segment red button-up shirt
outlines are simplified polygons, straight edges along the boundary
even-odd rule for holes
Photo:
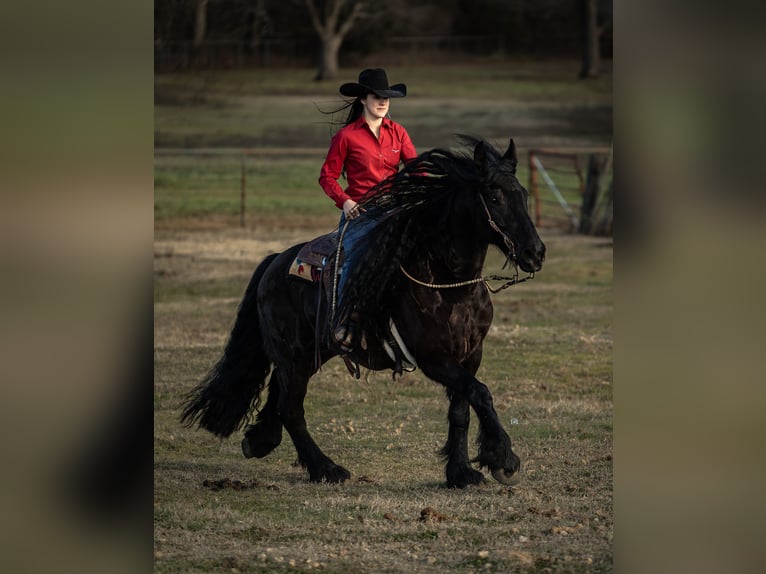
[[[335,203],[337,207],[342,208],[344,202],[349,198],[358,201],[375,185],[398,171],[400,162],[411,160],[418,155],[406,130],[399,124],[387,118],[382,121],[379,140],[374,134],[362,115],[355,121],[338,131],[332,139],[326,158],[321,170],[319,182],[324,191]],[[345,191],[338,182],[344,167],[348,184]]]

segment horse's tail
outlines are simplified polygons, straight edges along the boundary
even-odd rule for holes
[[[271,368],[271,363],[264,351],[263,340],[258,318],[257,299],[258,286],[266,270],[278,254],[272,254],[262,261],[253,274],[237,313],[236,321],[222,356],[200,384],[187,395],[180,421],[187,426],[197,423],[199,427],[221,437],[227,437],[240,428],[252,410],[260,405],[260,396]]]

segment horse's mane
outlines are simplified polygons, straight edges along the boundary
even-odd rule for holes
[[[460,136],[466,149],[455,151],[438,148],[427,151],[412,160],[400,171],[371,189],[361,204],[366,211],[363,217],[372,218],[377,222],[364,236],[357,240],[346,256],[355,262],[353,268],[343,269],[348,275],[336,313],[343,317],[356,309],[358,316],[357,326],[369,336],[379,338],[386,333],[392,306],[402,291],[403,281],[400,265],[406,268],[415,251],[422,252],[443,234],[447,217],[456,195],[475,192],[480,180],[473,158],[473,148],[481,141],[471,136]],[[492,160],[501,160],[501,154],[490,145],[485,147]],[[351,221],[349,225],[361,222],[361,218]]]

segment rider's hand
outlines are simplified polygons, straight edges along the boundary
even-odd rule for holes
[[[343,210],[347,219],[353,219],[357,218],[364,209],[359,206],[355,201],[351,199],[347,199],[343,204]]]

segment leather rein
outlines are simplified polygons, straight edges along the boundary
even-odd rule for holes
[[[473,279],[460,282],[443,284],[429,283],[418,280],[407,272],[400,263],[400,269],[405,276],[413,282],[422,286],[435,289],[448,288],[454,288],[466,286],[483,282],[489,291],[494,294],[513,285],[521,283],[534,278],[534,271],[525,277],[519,278],[518,271],[515,261],[516,256],[514,243],[499,227],[493,220],[483,196],[478,194],[484,208],[490,227],[498,233],[502,238],[510,254],[508,256],[503,268],[510,262],[514,268],[514,275],[510,277],[495,275],[482,276]],[[489,284],[489,281],[506,281],[501,286],[494,288]]]

